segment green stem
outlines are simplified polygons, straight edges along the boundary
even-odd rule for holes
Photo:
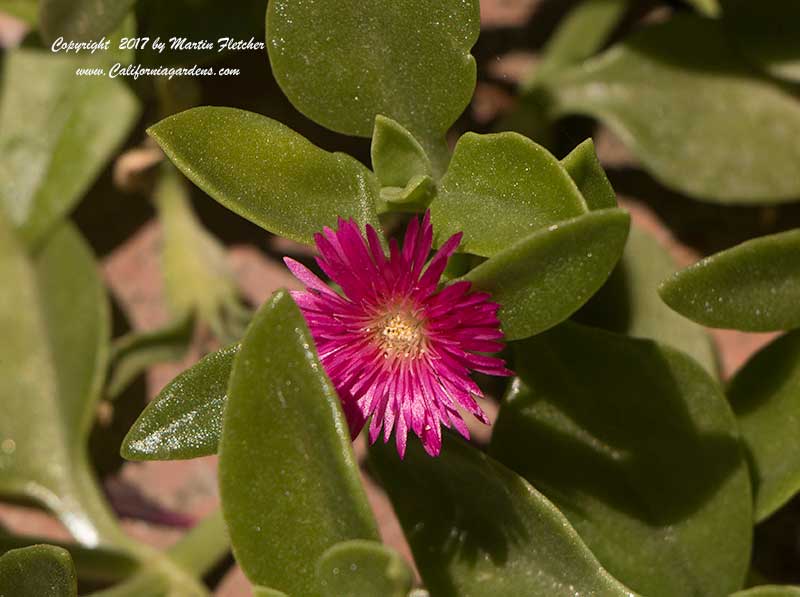
[[[75,519],[77,511],[78,533],[82,530],[92,533],[101,547],[111,547],[117,549],[134,559],[142,572],[131,576],[130,582],[147,582],[143,577],[158,576],[171,586],[188,596],[203,596],[208,594],[204,586],[191,572],[191,567],[187,568],[175,561],[170,556],[132,538],[126,534],[119,524],[107,502],[94,472],[90,467],[88,458],[85,453],[75,457],[75,493],[79,498],[79,504],[70,504],[62,512],[57,512],[68,527]],[[75,534],[75,523],[69,530]]]
[[[208,573],[230,550],[230,543],[225,522],[221,510],[217,510],[202,520],[167,552],[172,560],[196,576],[201,577]]]

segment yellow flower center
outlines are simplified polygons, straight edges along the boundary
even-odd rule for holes
[[[417,357],[425,351],[425,337],[423,327],[423,321],[414,314],[404,310],[389,313],[377,321],[374,326],[370,327],[374,338],[386,358],[395,357]]]

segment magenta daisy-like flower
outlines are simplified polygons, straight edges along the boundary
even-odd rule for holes
[[[462,280],[438,290],[439,280],[451,255],[458,247],[462,234],[453,235],[428,262],[432,246],[433,231],[427,211],[421,223],[413,217],[407,228],[402,249],[394,238],[389,242],[390,254],[387,258],[375,229],[367,224],[365,239],[355,221],[339,219],[337,231],[327,228],[314,237],[320,254],[316,259],[319,266],[342,290],[342,295],[334,291],[303,265],[287,257],[284,261],[295,276],[306,285],[306,290],[292,293],[309,326],[322,363],[338,393],[353,437],[357,436],[370,416],[369,437],[373,443],[382,432],[387,442],[394,428],[399,455],[404,457],[409,429],[416,434],[429,454],[438,455],[441,448],[441,426],[452,427],[467,439],[470,435],[457,407],[463,408],[485,424],[489,422],[475,400],[484,396],[470,375],[473,371],[498,376],[512,375],[502,359],[481,353],[495,353],[503,348],[497,304],[484,292],[470,292],[470,283]]]

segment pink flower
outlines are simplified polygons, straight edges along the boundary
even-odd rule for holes
[[[499,307],[486,292],[470,292],[470,282],[460,281],[438,290],[437,285],[449,259],[460,243],[461,233],[449,238],[428,263],[434,234],[427,211],[421,223],[415,217],[409,222],[401,251],[395,238],[390,240],[390,255],[387,259],[375,229],[368,225],[366,241],[355,221],[339,219],[337,232],[326,227],[315,239],[320,255],[316,260],[320,268],[342,289],[344,297],[333,290],[303,265],[287,257],[284,261],[295,276],[306,285],[306,290],[292,293],[309,326],[323,366],[339,394],[352,436],[357,436],[370,416],[369,441],[375,442],[382,428],[385,443],[396,426],[396,444],[400,457],[404,456],[409,429],[419,436],[426,451],[433,456],[440,454],[441,426],[453,427],[467,439],[470,434],[458,411],[459,405],[485,424],[489,422],[474,398],[483,398],[482,391],[470,377],[472,371],[498,376],[512,376],[502,359],[481,354],[496,352],[504,348],[497,312]]]

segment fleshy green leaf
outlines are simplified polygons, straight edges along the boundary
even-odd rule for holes
[[[717,362],[711,339],[703,328],[672,311],[661,299],[657,291],[659,283],[677,270],[677,266],[666,250],[650,235],[635,226],[631,229],[623,256],[607,283],[585,306],[576,316],[581,322],[636,337],[652,339],[681,350],[694,358],[713,376],[717,376]]]
[[[112,32],[123,20],[136,1],[134,0],[39,0],[39,20],[40,30],[48,45],[60,37],[68,41],[77,41],[98,40],[103,36]]]
[[[591,212],[535,232],[504,250],[472,270],[463,278],[472,282],[476,289],[488,291],[501,306],[499,316],[506,337],[511,340],[524,338],[545,330],[559,323],[574,313],[601,287],[610,274],[623,252],[630,222],[629,214],[621,209],[611,209]]]
[[[106,396],[113,400],[119,396],[135,378],[142,374],[152,365],[168,361],[175,361],[183,358],[192,340],[194,325],[194,319],[188,315],[176,320],[157,330],[145,332],[132,332],[115,341],[111,359],[111,374],[105,390]]]
[[[739,425],[748,453],[754,487],[756,521],[762,521],[787,502],[800,488],[800,426],[798,422],[800,414],[800,330],[788,334],[773,342],[753,356],[734,378],[729,388],[730,401],[739,421]]]
[[[542,53],[541,61],[536,65],[528,84],[538,81],[569,66],[576,64],[590,57],[601,48],[629,8],[629,0],[590,0],[580,2],[566,15],[548,41]]]
[[[458,140],[449,168],[441,183],[438,195],[431,207],[431,217],[439,244],[458,231],[465,233],[460,250],[482,256],[491,256],[519,240],[544,227],[587,212],[586,205],[575,184],[556,158],[541,146],[517,133],[507,132],[487,135],[467,133]]]
[[[585,140],[560,162],[577,186],[590,210],[597,210],[617,207],[616,195],[597,157],[592,139]]]
[[[38,545],[10,551],[0,558],[0,595],[10,597],[73,597],[77,595],[77,579],[74,566],[68,552],[61,548],[49,545]]]
[[[68,552],[82,581],[86,581],[90,583],[105,584],[116,582],[129,576],[136,570],[138,564],[134,559],[120,551],[112,549],[96,548],[85,548],[73,543],[54,542],[42,537],[35,537],[8,535],[0,532],[0,555],[12,550],[25,548],[49,542],[57,547],[64,549]]]
[[[426,147],[442,142],[445,133],[471,100],[476,80],[476,64],[469,51],[479,35],[479,6],[476,0],[404,0],[401,4],[391,0],[317,0],[313,2],[274,0],[269,3],[267,15],[267,43],[273,74],[292,104],[308,117],[332,130],[352,135],[370,136],[377,114],[385,115],[409,130]]]
[[[664,23],[645,28],[599,56],[546,81],[557,114],[580,113],[597,117],[612,129],[656,178],[664,184],[695,197],[723,203],[749,203],[790,201],[800,196],[800,146],[785,140],[800,137],[800,102],[777,84],[751,69],[731,45],[719,22],[688,16],[677,16]]]
[[[782,585],[764,585],[733,593],[730,597],[800,597],[800,587],[796,586]]]
[[[641,340],[566,323],[556,329],[516,345],[513,365],[519,376],[504,401],[494,428],[490,452],[542,491],[561,510],[606,569],[623,583],[649,597],[672,597],[676,595],[726,595],[742,586],[749,566],[752,526],[750,483],[733,415],[717,383],[693,360],[682,353],[647,340]]]
[[[382,187],[380,194],[381,202],[379,206],[379,212],[396,211],[416,213],[424,211],[435,197],[436,187],[431,177],[426,175],[419,175],[412,178],[406,187]]]
[[[520,477],[469,445],[445,434],[442,452],[439,458],[430,458],[417,442],[409,442],[405,460],[401,462],[392,445],[375,444],[370,450],[370,462],[389,495],[413,552],[421,575],[432,595],[439,597],[496,597],[502,595],[545,595],[552,597],[583,595],[601,595],[609,597],[631,597],[631,593],[604,570],[561,513],[544,497]]]
[[[723,23],[736,39],[739,50],[751,60],[774,76],[794,82],[800,82],[800,51],[796,40],[800,37],[800,4],[792,0],[760,0],[756,2],[749,0],[724,0]]]
[[[771,331],[800,327],[800,229],[757,238],[711,256],[677,273],[663,282],[659,289],[662,299],[672,308],[688,318],[710,327],[739,329],[745,331]]]
[[[319,597],[323,594],[313,566],[330,546],[349,539],[378,539],[377,530],[360,479],[347,425],[338,398],[315,353],[313,341],[300,311],[286,292],[281,290],[258,311],[243,341],[230,378],[220,449],[220,486],[223,508],[236,559],[252,583],[277,588],[292,596]]]
[[[23,239],[30,245],[39,243],[76,204],[94,180],[110,156],[125,138],[138,115],[139,107],[136,98],[121,80],[95,76],[76,76],[76,68],[98,66],[87,60],[33,49],[17,49],[9,53],[4,61],[2,94],[0,100],[0,199],[15,226],[20,229]]]
[[[405,597],[411,589],[413,581],[413,574],[401,556],[392,550],[376,542],[361,540],[351,540],[334,545],[324,553],[317,565],[317,573],[324,597],[374,597],[378,595],[382,597]]]
[[[86,444],[105,371],[108,348],[109,325],[107,300],[92,256],[84,241],[71,225],[63,225],[52,234],[33,263],[26,259],[6,221],[0,218],[0,277],[4,282],[0,312],[0,328],[5,336],[0,348],[0,452],[0,494],[36,500],[55,512],[77,540],[91,547],[101,541],[115,542],[118,537],[118,528],[97,490],[88,462]]]
[[[419,176],[432,176],[432,166],[423,148],[410,132],[393,120],[380,115],[375,118],[375,125],[372,137],[371,156],[374,171],[382,187],[405,187],[412,178]]]
[[[172,380],[146,408],[131,428],[123,442],[121,451],[124,458],[131,460],[172,460],[194,458],[216,453],[222,430],[223,413],[227,397],[227,389],[234,358],[239,350],[239,345],[235,344],[210,354]]]
[[[282,124],[258,114],[231,108],[203,107],[188,110],[161,121],[148,130],[182,172],[209,195],[233,211],[271,232],[305,243],[313,243],[313,235],[325,225],[335,227],[338,217],[355,218],[362,226],[367,223],[378,226],[375,204],[379,193],[377,180],[369,170],[347,154],[325,152]],[[247,151],[242,150],[242,141],[247,142]]]

